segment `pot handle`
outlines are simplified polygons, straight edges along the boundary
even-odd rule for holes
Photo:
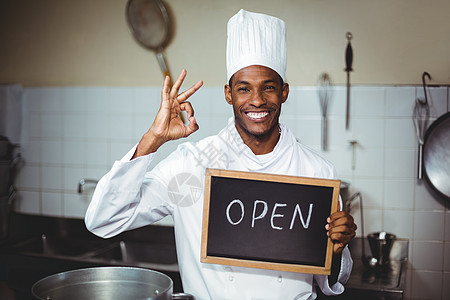
[[[172,300],[195,300],[194,296],[190,294],[184,293],[173,293],[172,296]]]

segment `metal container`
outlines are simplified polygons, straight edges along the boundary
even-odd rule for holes
[[[172,294],[173,290],[173,283],[170,277],[162,273],[148,269],[129,267],[98,267],[75,270],[52,275],[38,281],[32,287],[32,295],[37,299],[48,300],[63,299],[67,300],[78,299],[88,300],[89,299],[101,300],[130,299],[162,300],[177,299],[194,299],[190,294]]]
[[[0,158],[4,158],[8,157],[10,149],[9,151],[10,144],[9,141],[4,138],[5,137],[0,136]]]
[[[12,160],[13,156],[14,149],[18,147],[18,145],[12,144],[8,138],[8,137],[0,135],[0,160]]]
[[[11,182],[12,165],[10,164],[13,163],[9,160],[0,160],[0,194],[1,196],[9,194],[12,183]]]
[[[13,200],[15,196],[15,192],[12,192],[11,195],[5,196],[0,196],[0,240],[3,239],[7,238],[9,234],[9,219],[12,203]]]
[[[377,233],[372,233],[368,235],[368,239],[370,248],[373,256],[376,260],[376,264],[379,266],[387,265],[390,261],[389,256],[390,258],[390,252],[394,241],[395,241],[396,235],[385,232],[375,232]]]

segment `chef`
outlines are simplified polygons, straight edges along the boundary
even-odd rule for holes
[[[187,100],[203,85],[202,80],[183,92],[179,92],[187,71],[182,71],[175,83],[170,87],[170,78],[166,77],[162,89],[160,109],[151,127],[143,136],[140,142],[119,161],[115,162],[110,171],[99,181],[86,214],[85,221],[88,229],[99,236],[107,238],[128,230],[151,224],[169,215],[173,215],[179,267],[184,291],[202,299],[316,299],[318,286],[324,295],[337,295],[342,293],[352,267],[352,261],[347,245],[354,236],[356,227],[351,216],[342,211],[334,213],[323,222],[334,244],[332,274],[328,276],[200,263],[205,168],[211,168],[323,178],[336,178],[333,165],[305,146],[298,142],[290,130],[278,122],[282,105],[288,98],[289,86],[285,81],[286,61],[286,31],[284,21],[274,17],[241,10],[228,21],[227,52],[227,72],[228,82],[224,89],[226,101],[232,106],[234,115],[217,135],[205,138],[196,143],[183,143],[172,153],[152,169],[149,167],[158,148],[168,141],[186,137],[199,129],[192,106]],[[178,116],[181,110],[187,113],[189,123],[185,126]]]

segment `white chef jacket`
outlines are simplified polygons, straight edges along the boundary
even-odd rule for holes
[[[316,299],[314,280],[325,295],[336,295],[342,293],[350,274],[353,263],[347,246],[343,251],[340,271],[337,283],[330,287],[328,283],[328,276],[209,264],[200,262],[205,168],[211,168],[324,178],[335,178],[334,166],[306,146],[299,143],[287,127],[280,124],[280,139],[272,152],[264,155],[255,155],[243,142],[235,127],[232,117],[227,126],[217,135],[205,138],[196,143],[185,143],[150,171],[149,166],[154,153],[131,160],[135,147],[128,152],[122,160],[115,162],[111,170],[99,182],[85,216],[86,227],[92,232],[102,237],[112,237],[124,231],[147,225],[157,221],[170,214],[173,216],[178,260],[184,291],[193,295],[199,300],[208,299]]]

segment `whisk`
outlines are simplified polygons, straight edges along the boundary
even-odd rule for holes
[[[413,120],[417,138],[419,143],[418,150],[418,169],[417,178],[422,180],[423,176],[423,149],[425,133],[428,125],[430,111],[429,106],[426,87],[425,80],[426,75],[431,81],[431,77],[428,72],[424,72],[422,76],[423,85],[425,100],[422,100],[418,98],[416,99],[415,104],[413,111]]]

